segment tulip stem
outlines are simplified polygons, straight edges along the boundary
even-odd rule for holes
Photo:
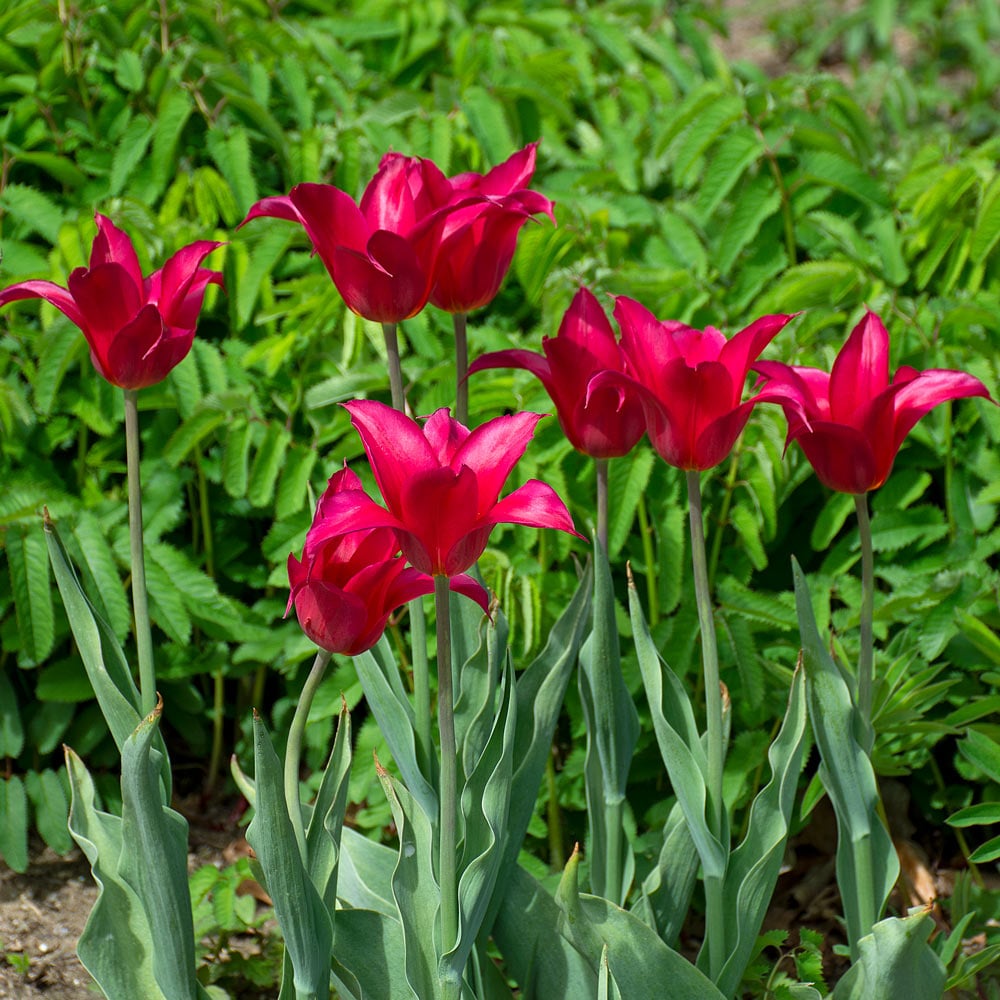
[[[155,671],[145,572],[140,468],[140,441],[138,421],[138,392],[134,389],[124,389],[125,426],[131,567],[131,587],[139,671],[142,714],[148,714],[154,710],[157,701]]]
[[[469,404],[467,375],[468,367],[467,313],[460,312],[453,314],[453,321],[455,340],[456,378],[456,419],[461,423],[467,426],[469,418]]]
[[[426,616],[422,598],[415,598],[409,605],[414,699],[415,705],[415,732],[420,765],[425,777],[433,784],[433,751],[431,719],[431,700],[427,646]]]
[[[437,640],[438,697],[438,722],[441,744],[440,777],[439,872],[441,900],[441,941],[442,955],[450,952],[456,944],[459,926],[456,856],[457,848],[457,752],[455,730],[450,621],[450,602],[449,579],[444,575],[436,575],[434,579]],[[442,978],[442,997],[446,997],[457,984]],[[457,989],[452,995],[457,1000]]]
[[[714,616],[708,578],[699,470],[688,470],[686,474],[695,593],[700,626],[707,723],[707,764],[708,820],[711,832],[719,841],[723,841],[723,803],[724,723]],[[707,931],[709,954],[710,978],[716,978],[721,971],[726,957],[722,881],[718,876],[705,876]]]
[[[608,554],[609,526],[608,502],[609,484],[609,459],[595,458],[596,476],[597,526],[598,539],[606,555]]]
[[[393,408],[401,412],[405,412],[406,404],[397,333],[397,327],[395,323],[383,322],[382,327],[387,354],[391,396]]]
[[[298,699],[289,731],[285,754],[284,775],[284,789],[287,808],[303,863],[307,861],[305,832],[302,817],[302,809],[299,788],[299,773],[302,748],[310,707],[331,657],[331,652],[319,649]]]
[[[857,679],[857,706],[863,722],[868,743],[867,752],[871,752],[874,734],[871,721],[873,694],[873,659],[874,560],[871,527],[866,493],[854,496],[858,522],[862,563],[862,593],[860,613],[860,646]]]

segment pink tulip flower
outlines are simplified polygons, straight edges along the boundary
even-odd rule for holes
[[[411,600],[434,591],[434,579],[405,563],[395,532],[389,528],[377,528],[330,535],[326,530],[332,497],[348,492],[357,492],[364,496],[360,480],[351,470],[344,469],[334,475],[319,502],[313,524],[307,535],[302,561],[289,555],[288,568],[291,591],[286,614],[294,607],[299,623],[308,637],[323,649],[351,656],[357,655],[372,647],[382,635],[392,612]],[[469,576],[459,575],[450,580],[450,588],[472,598],[488,613],[488,599],[484,588]]]
[[[0,306],[20,299],[41,298],[56,307],[84,333],[95,369],[107,382],[134,391],[158,383],[189,353],[207,285],[223,285],[222,273],[199,267],[206,256],[223,244],[201,240],[179,250],[157,271],[143,279],[136,251],[128,236],[103,215],[95,215],[98,231],[92,246],[89,267],[76,268],[68,277],[68,289],[46,280],[28,280],[0,290]]]
[[[990,398],[985,385],[975,377],[960,371],[899,368],[891,381],[889,373],[889,336],[879,317],[869,310],[852,332],[829,372],[768,361],[758,362],[753,369],[764,377],[765,393],[779,394],[789,423],[788,442],[798,441],[821,482],[833,490],[858,495],[879,488],[889,476],[896,456],[907,434],[926,413],[943,401],[976,396]]]
[[[626,372],[626,359],[612,328],[596,297],[588,289],[580,287],[565,313],[556,336],[542,338],[543,355],[516,349],[494,352],[481,356],[470,366],[469,374],[485,369],[509,367],[527,370],[541,381],[552,400],[561,426],[568,440],[581,453],[599,459],[623,456],[633,448],[645,431],[644,411],[638,395],[629,388],[620,399],[619,386],[597,388],[588,396],[588,386],[594,376],[603,371]]]
[[[301,223],[349,309],[364,318],[383,323],[395,323],[415,315],[425,306],[431,291],[440,232],[448,216],[440,207],[449,203],[452,194],[448,180],[431,161],[387,155],[357,204],[348,194],[330,185],[307,183],[296,185],[288,196],[268,197],[254,204],[241,225],[260,217],[273,217]]]
[[[588,397],[601,389],[616,386],[622,400],[629,389],[636,391],[644,409],[647,433],[658,454],[671,465],[684,470],[704,470],[714,467],[728,455],[758,402],[772,400],[767,390],[743,402],[745,376],[760,353],[792,317],[784,315],[763,316],[728,340],[712,326],[700,331],[677,321],[660,321],[634,299],[618,297],[614,312],[622,333],[621,348],[627,360],[626,374],[608,371],[596,375],[589,384]]]
[[[386,506],[381,507],[361,491],[345,491],[329,499],[322,533],[315,537],[316,544],[325,536],[373,528],[392,528],[396,533],[404,555],[420,572],[453,577],[470,568],[484,551],[492,528],[501,522],[554,528],[576,535],[571,518],[564,505],[549,485],[533,479],[500,500],[499,493],[532,436],[540,414],[520,413],[499,417],[470,431],[441,408],[428,418],[424,426],[380,402],[363,400],[344,404],[361,438]]]

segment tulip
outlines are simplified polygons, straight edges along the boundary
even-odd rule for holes
[[[536,214],[545,214],[554,222],[554,205],[549,199],[527,188],[535,169],[537,144],[533,142],[484,175],[467,172],[450,179],[449,205],[453,208],[439,234],[439,249],[430,301],[436,306],[453,314],[468,313],[489,303],[496,295],[510,267],[520,229]]]
[[[772,394],[766,390],[746,401],[741,401],[748,371],[761,352],[792,317],[785,315],[763,316],[728,340],[712,326],[700,331],[677,321],[660,321],[636,301],[619,296],[614,312],[622,333],[621,349],[627,360],[625,375],[611,370],[596,375],[589,384],[588,397],[604,387],[616,387],[623,401],[627,389],[635,389],[643,405],[647,432],[654,447],[664,460],[679,469],[700,471],[714,467],[726,457],[745,426],[756,403],[771,400]]]
[[[440,209],[451,201],[451,190],[447,178],[431,161],[388,155],[357,203],[346,193],[330,185],[305,183],[294,186],[289,195],[265,198],[253,205],[241,226],[258,217],[282,218],[302,225],[348,307],[363,318],[383,323],[397,323],[418,313],[426,303],[431,292],[439,231],[448,214]]]
[[[533,479],[500,500],[499,494],[516,461],[522,456],[541,414],[521,413],[496,418],[470,432],[443,408],[431,415],[423,427],[402,413],[376,401],[364,400],[344,404],[361,439],[386,506],[381,507],[360,490],[347,490],[329,498],[324,524],[314,537],[314,544],[326,537],[371,528],[392,528],[396,533],[404,555],[419,571],[436,576],[454,576],[470,568],[484,551],[492,528],[501,522],[555,528],[576,535],[570,515],[551,487]]]
[[[798,441],[821,482],[835,491],[862,495],[881,486],[889,476],[896,456],[907,434],[926,413],[943,401],[976,396],[990,398],[985,385],[972,375],[957,371],[935,369],[923,371],[904,366],[889,380],[889,336],[880,318],[869,310],[852,332],[828,373],[814,368],[792,366],[777,362],[758,362],[753,368],[764,377],[765,391],[781,401],[789,423],[788,442]]]
[[[222,243],[198,240],[175,253],[161,269],[143,279],[135,249],[129,237],[104,216],[96,214],[98,232],[91,249],[90,266],[77,268],[68,277],[68,289],[45,280],[29,280],[0,290],[0,306],[20,299],[41,298],[53,305],[81,329],[90,347],[91,359],[98,373],[112,384],[128,390],[137,390],[160,382],[190,351],[207,284],[223,285],[222,273],[199,267],[203,259]]]
[[[310,639],[324,650],[355,656],[372,647],[380,638],[393,611],[409,601],[435,591],[433,578],[409,566],[399,554],[400,548],[394,531],[385,527],[330,535],[324,530],[332,497],[351,491],[363,493],[360,480],[351,470],[344,469],[334,475],[318,505],[312,528],[307,534],[303,559],[289,555],[288,568],[291,591],[286,614],[294,607],[301,627]],[[450,580],[451,589],[466,594],[488,611],[488,600],[484,588],[469,576],[459,575]]]
[[[597,388],[588,397],[587,388],[593,377],[604,370],[625,374],[625,356],[596,297],[587,288],[580,288],[565,313],[556,336],[542,338],[543,355],[518,348],[481,355],[470,367],[469,374],[486,369],[507,367],[527,370],[539,379],[552,399],[559,422],[568,440],[581,453],[599,459],[623,456],[632,449],[644,433],[645,423],[641,402],[633,392],[620,399],[615,387]]]

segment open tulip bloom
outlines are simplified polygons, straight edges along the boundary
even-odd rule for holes
[[[301,628],[318,646],[328,651],[354,656],[372,647],[381,636],[393,611],[415,598],[434,593],[434,578],[408,565],[401,555],[396,533],[391,528],[375,528],[330,536],[324,529],[331,498],[347,491],[363,492],[360,480],[350,469],[343,469],[333,476],[318,504],[313,526],[307,535],[303,560],[289,555],[288,568],[291,591],[287,612],[294,606]],[[451,579],[451,589],[467,594],[488,612],[488,595],[479,583],[464,574]]]
[[[713,327],[698,330],[676,321],[660,321],[639,303],[626,297],[617,297],[614,313],[622,333],[621,349],[627,360],[626,373],[606,372],[596,375],[589,384],[588,398],[598,390],[617,385],[623,403],[626,389],[634,389],[645,411],[647,433],[655,449],[668,464],[684,470],[706,470],[720,463],[730,452],[757,402],[779,400],[782,394],[765,390],[743,402],[744,385],[751,365],[792,316],[776,315],[762,317],[729,339]]]
[[[479,357],[470,365],[469,374],[491,368],[519,368],[530,372],[538,378],[551,398],[560,424],[569,442],[581,453],[600,459],[623,456],[635,446],[645,431],[645,421],[641,402],[635,392],[628,391],[621,395],[621,386],[598,387],[588,395],[588,386],[595,375],[605,371],[626,373],[626,358],[596,297],[587,288],[580,288],[565,313],[556,336],[542,338],[542,355],[527,350],[515,349],[493,352]]]
[[[98,231],[92,246],[89,265],[70,272],[67,289],[47,280],[28,280],[0,290],[0,306],[19,299],[40,298],[52,304],[81,329],[89,345],[92,361],[97,372],[111,384],[135,391],[160,382],[189,353],[207,285],[223,285],[222,273],[199,267],[206,256],[223,244],[198,240],[175,253],[161,269],[143,279],[136,251],[129,237],[103,215],[95,215]]]
[[[423,427],[409,417],[377,401],[363,400],[344,404],[360,436],[386,505],[380,506],[362,491],[348,489],[329,498],[322,530],[315,535],[316,544],[325,536],[372,528],[390,528],[396,531],[404,556],[421,572],[436,576],[454,576],[470,568],[484,551],[492,528],[500,522],[554,528],[576,534],[566,507],[549,485],[532,479],[500,500],[499,493],[518,459],[522,456],[541,414],[521,413],[494,418],[471,432],[442,408],[429,417]]]
[[[783,394],[781,401],[789,423],[788,442],[798,441],[821,482],[833,490],[858,495],[879,488],[888,479],[897,453],[910,429],[936,405],[954,399],[977,396],[989,398],[988,390],[978,378],[956,370],[918,370],[903,366],[889,379],[889,336],[877,314],[868,311],[852,332],[829,372],[764,360],[753,367],[764,379],[765,392]]]

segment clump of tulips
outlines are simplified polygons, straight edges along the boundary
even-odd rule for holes
[[[256,810],[248,833],[287,945],[281,997],[344,997],[489,998],[512,996],[507,979],[538,996],[734,997],[747,966],[781,867],[811,723],[839,830],[837,869],[854,969],[843,995],[852,997],[892,969],[918,970],[913,998],[940,996],[945,978],[922,915],[881,918],[898,869],[871,766],[874,574],[867,494],[884,484],[908,432],[934,405],[989,392],[979,380],[962,372],[901,368],[889,379],[889,333],[870,310],[852,332],[830,372],[759,359],[793,316],[763,316],[731,336],[662,319],[626,296],[613,301],[619,340],[596,295],[581,287],[541,354],[514,348],[467,361],[466,314],[489,304],[502,284],[523,225],[555,218],[553,203],[530,187],[538,153],[533,143],[487,173],[447,177],[432,162],[388,152],[359,201],[329,185],[304,184],[253,205],[244,223],[271,217],[301,224],[349,309],[384,326],[393,406],[372,399],[346,403],[383,501],[369,497],[354,469],[333,471],[299,555],[289,555],[289,609],[319,649],[295,713],[281,763],[260,718],[255,718],[254,775],[233,774]],[[103,888],[79,953],[107,997],[205,997],[195,975],[182,820],[171,808],[169,767],[161,740],[143,562],[136,391],[162,380],[188,354],[207,287],[223,280],[201,264],[222,245],[204,240],[184,248],[144,279],[131,241],[101,214],[89,266],[72,272],[67,287],[29,280],[0,291],[0,305],[29,297],[46,299],[83,330],[97,374],[124,389],[139,690],[95,621],[53,527],[49,533],[53,566],[84,661],[122,755],[122,818],[99,811],[84,764],[66,751],[74,799],[70,826]],[[836,667],[817,631],[803,574],[793,567],[803,649],[784,720],[768,754],[772,779],[757,793],[743,839],[734,845],[722,782],[730,728],[729,695],[721,682],[705,544],[700,474],[727,459],[757,404],[781,406],[789,431],[827,487],[855,497],[862,557],[859,664],[851,677]],[[638,733],[635,707],[622,678],[611,566],[608,561],[608,462],[636,449],[644,434],[661,459],[685,474],[704,679],[705,719],[652,642],[635,589],[629,586],[629,611],[648,707],[675,801],[653,871],[639,884],[624,822],[625,787]],[[474,571],[496,524],[517,524],[580,535],[552,487],[535,480],[502,494],[542,415],[516,412],[468,427],[469,376],[498,366],[527,370],[542,382],[569,443],[595,461],[597,528],[592,560],[540,658],[516,674],[506,644],[506,622]],[[365,842],[344,828],[351,731],[346,709],[314,802],[300,800],[299,759],[310,702],[332,654],[353,656],[369,705],[391,748],[398,778],[376,762],[399,831],[399,851]],[[553,897],[517,863],[567,685],[576,668],[586,723],[590,894],[580,891],[579,854],[573,856]],[[456,418],[444,408],[419,421],[408,415],[395,328],[430,303],[456,317]],[[672,948],[701,872],[706,940],[695,965]],[[410,604],[414,691],[407,692],[384,632],[391,614]],[[434,594],[435,670],[426,651],[423,598]],[[500,949],[501,976],[488,947]]]

